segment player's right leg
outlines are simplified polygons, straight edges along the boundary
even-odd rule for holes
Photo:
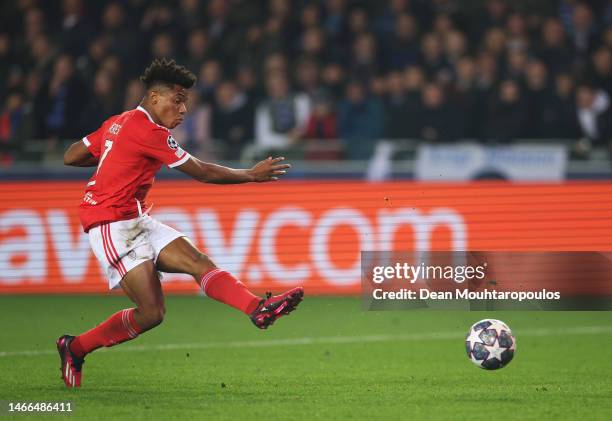
[[[163,320],[165,312],[164,301],[161,285],[152,259],[132,268],[122,279],[120,285],[128,297],[136,304],[136,308],[130,308],[119,311],[103,322],[89,331],[75,337],[65,335],[59,338],[57,342],[58,352],[60,353],[62,377],[67,387],[79,387],[81,382],[82,368],[85,355],[101,347],[110,347],[135,338],[141,333],[151,329],[160,324]]]
[[[153,262],[154,254],[148,238],[146,227],[142,226],[142,217],[136,219],[103,224],[90,230],[89,235],[91,247],[108,277],[109,288],[113,289],[121,286],[128,297],[136,304],[136,308],[130,308],[119,311],[96,327],[76,337],[64,335],[58,339],[57,346],[61,361],[62,378],[68,387],[76,387],[80,386],[84,356],[101,347],[109,347],[135,338],[141,333],[158,325],[163,320],[165,309],[161,285]]]

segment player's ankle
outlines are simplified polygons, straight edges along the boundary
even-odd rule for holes
[[[75,337],[70,343],[68,347],[71,353],[77,357],[81,358],[85,356],[86,353],[77,337]]]

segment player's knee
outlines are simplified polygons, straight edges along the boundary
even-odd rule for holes
[[[198,278],[204,273],[212,269],[216,268],[215,264],[212,262],[208,256],[202,253],[199,253],[192,257],[191,267],[192,267],[191,273],[194,277]]]
[[[150,329],[157,326],[163,322],[165,315],[165,307],[162,303],[161,305],[150,306],[142,309],[143,320],[146,325],[142,327],[146,329]]]

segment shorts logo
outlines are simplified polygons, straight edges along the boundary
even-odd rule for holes
[[[167,143],[169,147],[173,150],[177,150],[179,147],[178,143],[176,142],[172,136],[173,135],[169,135],[167,139]]]

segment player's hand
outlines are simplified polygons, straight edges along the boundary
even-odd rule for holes
[[[284,175],[291,166],[290,164],[286,164],[280,163],[286,158],[282,157],[275,157],[277,158],[268,157],[268,158],[259,162],[247,171],[251,176],[255,182],[260,182],[277,181],[280,176]]]

